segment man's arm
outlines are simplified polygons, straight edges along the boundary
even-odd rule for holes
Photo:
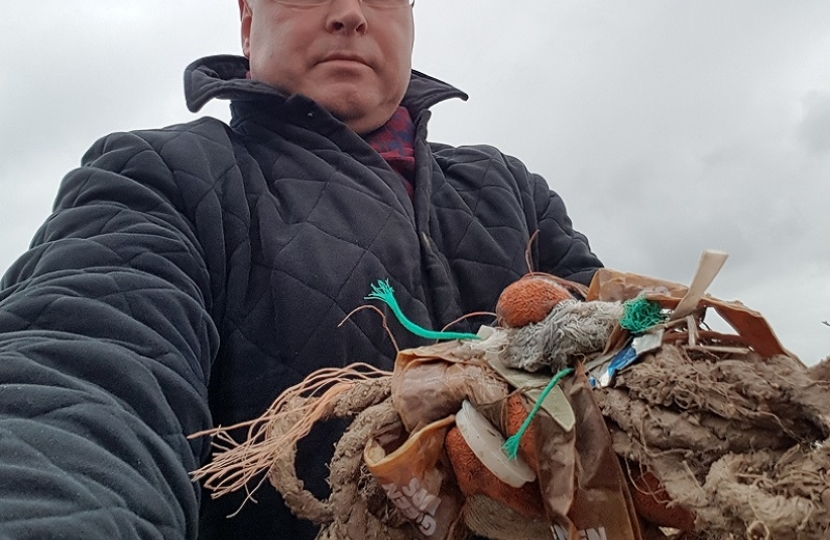
[[[199,244],[183,211],[176,176],[147,142],[136,135],[119,134],[100,141],[85,157],[85,166],[69,174],[63,182],[54,213],[38,233],[31,249],[6,274],[0,294],[0,537],[50,539],[195,538],[198,516],[198,487],[189,480],[188,471],[197,468],[206,450],[204,441],[187,441],[186,435],[210,426],[206,389],[211,362],[218,346],[217,332],[209,316],[209,278]]]

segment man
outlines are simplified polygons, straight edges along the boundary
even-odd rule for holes
[[[446,84],[410,70],[414,30],[409,0],[240,0],[244,57],[219,56],[196,61],[186,72],[187,103],[195,111],[211,98],[230,98],[233,116],[230,127],[210,118],[159,130],[113,134],[96,143],[62,183],[53,214],[36,235],[32,247],[3,277],[0,311],[0,538],[312,538],[314,528],[293,518],[268,485],[233,519],[241,497],[211,500],[187,475],[209,459],[209,441],[186,439],[199,430],[256,418],[286,388],[320,367],[366,361],[390,370],[396,352],[376,316],[360,313],[339,329],[336,324],[363,301],[372,281],[389,279],[406,314],[422,326],[440,328],[470,311],[493,310],[500,290],[526,272],[525,252],[531,233],[540,232],[533,254],[534,268],[586,283],[600,264],[583,236],[573,231],[561,200],[519,162],[489,147],[454,148],[425,142],[430,105],[465,94]],[[312,491],[325,492],[325,467],[337,430],[305,440],[298,467]],[[393,325],[400,347],[420,346],[424,342]],[[469,320],[456,329],[474,331]]]

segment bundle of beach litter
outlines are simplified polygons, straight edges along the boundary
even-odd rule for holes
[[[216,497],[234,490],[254,490],[253,480],[263,473],[296,515],[322,525],[318,539],[463,539],[476,535],[494,539],[681,540],[816,540],[830,537],[830,386],[825,363],[810,369],[782,346],[764,318],[740,303],[722,301],[704,293],[725,261],[725,253],[706,252],[690,287],[638,275],[600,269],[589,289],[535,272],[506,288],[496,308],[497,325],[434,345],[399,351],[392,374],[361,364],[318,372],[283,394],[261,418],[250,421],[247,441],[236,443],[227,434],[238,425],[212,430],[217,449],[212,461],[194,474]],[[295,470],[296,445],[316,423],[334,417],[354,419],[338,443],[330,467],[331,496],[322,502],[305,490]],[[730,332],[715,331],[705,322],[712,311],[729,324]],[[374,295],[396,309],[390,286],[378,284]]]

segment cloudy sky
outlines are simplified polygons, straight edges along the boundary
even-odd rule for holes
[[[787,347],[811,364],[830,354],[830,283],[830,3],[826,0],[605,0],[417,0],[415,68],[458,86],[472,96],[467,103],[458,101],[437,105],[430,131],[431,140],[454,144],[489,143],[519,157],[565,198],[576,226],[591,238],[593,248],[609,267],[689,283],[702,250],[713,247],[731,255],[709,292],[720,298],[740,301],[765,315]],[[39,0],[35,2],[2,2],[0,21],[0,272],[25,250],[35,230],[47,216],[60,180],[97,138],[112,131],[156,127],[195,119],[184,107],[181,84],[183,67],[199,56],[240,51],[235,0]],[[203,113],[228,118],[226,103],[211,104]]]

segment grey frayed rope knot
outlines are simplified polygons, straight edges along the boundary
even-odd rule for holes
[[[507,366],[533,372],[548,367],[555,373],[569,366],[572,357],[602,351],[612,331],[624,313],[622,304],[614,302],[563,300],[556,305],[542,321],[511,330],[509,343],[502,353],[502,360]]]

